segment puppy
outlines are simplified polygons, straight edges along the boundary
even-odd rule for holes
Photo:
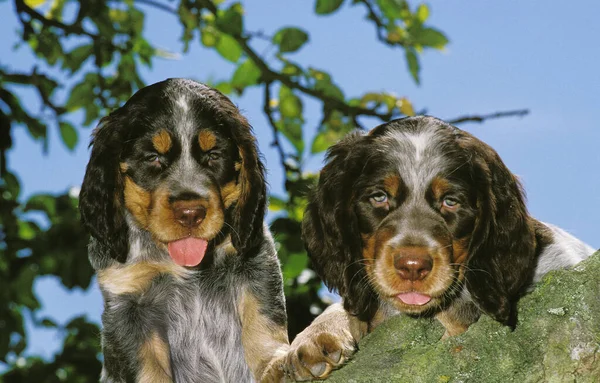
[[[528,214],[521,185],[493,149],[473,136],[438,119],[430,117],[415,117],[392,121],[377,127],[367,134],[352,133],[330,149],[318,185],[310,197],[303,224],[303,235],[313,266],[329,288],[337,290],[344,302],[331,306],[294,340],[285,367],[295,380],[325,377],[352,354],[357,341],[388,317],[402,313],[417,317],[434,316],[446,327],[445,337],[462,333],[484,313],[513,329],[517,323],[517,303],[520,297],[548,271],[574,265],[593,253],[593,249],[557,227],[537,221]]]
[[[89,258],[97,273],[104,300],[102,343],[104,358],[101,382],[234,382],[269,381],[278,357],[288,349],[286,316],[281,273],[272,237],[263,223],[266,201],[264,170],[250,125],[228,98],[216,90],[190,80],[168,79],[140,90],[123,106],[101,121],[93,136],[91,155],[80,194],[80,209],[83,223],[90,233]]]

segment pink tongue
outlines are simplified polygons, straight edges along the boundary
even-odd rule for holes
[[[171,257],[175,262],[177,264],[181,266],[196,266],[201,262],[205,254],[207,247],[207,241],[202,239],[194,238],[187,238],[168,243],[168,250]]]
[[[431,297],[427,295],[414,292],[409,292],[411,293],[406,293],[398,294],[397,296],[403,303],[413,305],[423,305],[427,303],[431,300]]]

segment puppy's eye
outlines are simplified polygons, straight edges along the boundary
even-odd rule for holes
[[[158,154],[154,153],[153,153],[145,156],[144,160],[147,162],[152,164],[153,165],[160,165],[160,159]]]
[[[381,207],[387,205],[388,201],[388,197],[386,193],[382,192],[375,192],[377,193],[373,193],[370,197],[370,200],[373,205],[377,207]]]
[[[458,200],[455,199],[450,197],[446,197],[442,202],[442,207],[448,210],[452,210],[450,211],[456,210],[459,206],[460,205],[458,201]]]
[[[208,155],[209,160],[211,161],[215,161],[221,158],[220,153],[216,152],[210,152]]]

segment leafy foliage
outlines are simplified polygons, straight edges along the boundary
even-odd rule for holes
[[[142,0],[111,1],[97,0],[12,0],[20,26],[18,45],[28,47],[37,59],[29,70],[8,70],[7,56],[0,59],[0,360],[10,366],[1,378],[6,382],[37,381],[96,381],[100,370],[98,328],[84,318],[75,318],[65,325],[56,324],[49,318],[37,319],[35,314],[41,306],[33,291],[34,280],[41,275],[57,276],[66,288],[88,288],[93,272],[85,256],[87,237],[79,223],[76,193],[58,195],[38,194],[26,200],[20,196],[20,181],[6,166],[6,152],[11,149],[14,128],[23,127],[46,150],[49,129],[57,129],[67,149],[72,150],[80,143],[81,130],[123,103],[145,83],[140,74],[140,67],[152,68],[153,59],[173,54],[158,49],[144,37],[146,16],[141,6],[150,7],[180,21],[184,55],[196,41],[206,49],[215,50],[223,59],[235,65],[232,76],[212,84],[228,95],[241,95],[249,87],[261,87],[264,95],[263,109],[272,128],[273,138],[285,176],[286,196],[271,196],[271,210],[277,213],[271,227],[275,235],[284,274],[291,336],[305,327],[326,304],[319,296],[321,283],[312,270],[300,238],[300,224],[306,201],[305,193],[316,177],[302,169],[307,156],[320,153],[352,129],[362,128],[359,119],[366,116],[384,120],[416,113],[409,99],[384,92],[372,92],[352,97],[346,95],[330,73],[292,60],[293,54],[311,41],[310,32],[296,26],[284,26],[271,37],[245,29],[244,3],[213,0],[146,1]],[[405,0],[325,0],[315,0],[314,13],[331,18],[346,5],[363,7],[381,42],[404,51],[410,75],[419,82],[419,54],[426,48],[443,49],[448,41],[443,33],[427,25],[429,9],[424,3],[412,8]],[[63,349],[50,360],[22,355],[28,341],[23,322],[30,315],[35,325],[59,328],[65,335]],[[304,101],[308,96],[322,104],[322,120],[311,143],[305,142]],[[20,101],[16,87],[25,87],[36,92],[43,107],[36,113]],[[275,53],[260,55],[254,46],[257,40],[267,40],[275,49]],[[2,14],[11,14],[3,2],[0,6]],[[83,116],[81,123],[73,123],[74,116]]]

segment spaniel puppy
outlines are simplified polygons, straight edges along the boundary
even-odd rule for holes
[[[190,80],[170,79],[141,89],[122,107],[103,119],[94,133],[91,156],[80,194],[80,209],[83,223],[90,232],[89,258],[98,275],[98,281],[105,301],[102,336],[104,360],[101,382],[234,382],[271,381],[276,359],[288,349],[282,277],[273,241],[263,222],[266,200],[264,173],[250,125],[228,98],[216,90]]]
[[[593,253],[593,249],[556,227],[536,220],[528,214],[524,201],[524,193],[518,180],[506,167],[493,149],[470,134],[432,117],[416,117],[396,120],[377,127],[367,134],[352,133],[330,149],[316,189],[310,197],[303,224],[303,236],[314,267],[329,288],[337,290],[344,303],[331,306],[294,340],[287,362],[288,373],[297,380],[325,377],[351,355],[358,340],[388,317],[402,313],[417,317],[434,316],[445,326],[447,337],[462,333],[484,313],[513,328],[517,323],[517,302],[530,286],[551,270],[574,265]]]

